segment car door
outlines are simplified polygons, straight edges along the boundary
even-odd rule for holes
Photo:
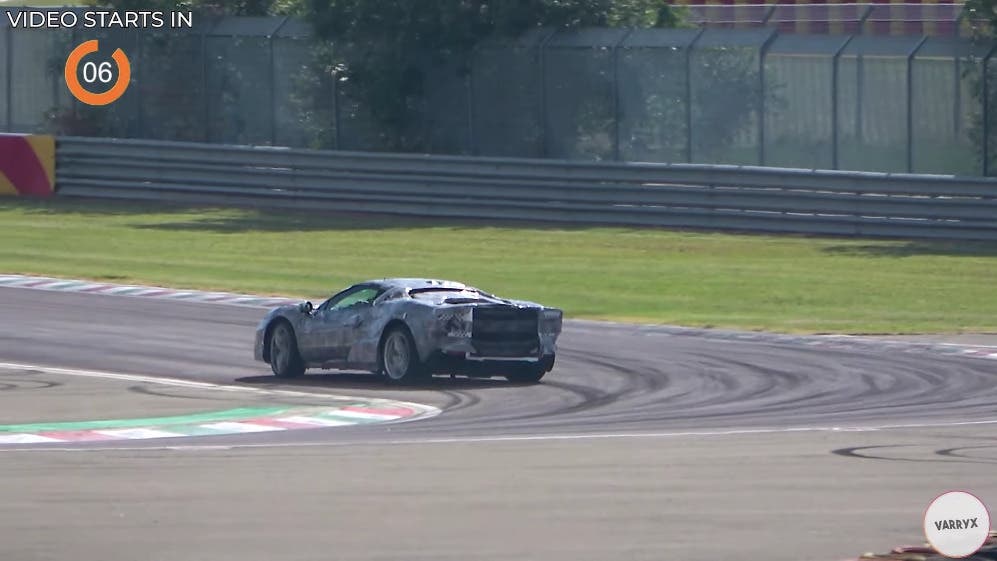
[[[310,327],[308,337],[309,343],[308,360],[312,362],[327,362],[339,360],[345,358],[341,342],[342,336],[341,332],[345,327],[345,315],[343,310],[327,308],[315,312],[310,322]]]
[[[342,351],[345,357],[352,362],[357,361],[363,362],[370,359],[369,353],[358,355],[354,353],[354,348],[360,343],[369,342],[372,337],[371,331],[375,314],[373,300],[363,300],[343,310]]]
[[[362,289],[362,286],[352,286],[334,295],[320,305],[303,321],[298,330],[298,347],[302,357],[307,362],[318,362],[330,354],[328,347],[331,336],[329,332],[334,323],[330,314],[333,306],[351,294]]]
[[[329,300],[314,312],[308,323],[306,339],[307,341],[306,360],[310,362],[329,362],[342,361],[347,358],[350,345],[354,337],[353,332],[360,324],[359,317],[362,308],[369,308],[371,303],[382,291],[379,286],[361,285],[343,292]]]

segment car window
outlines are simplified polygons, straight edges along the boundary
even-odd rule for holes
[[[336,310],[341,310],[360,303],[371,303],[384,291],[380,288],[375,286],[361,286],[344,292],[332,298],[323,305],[321,309]]]

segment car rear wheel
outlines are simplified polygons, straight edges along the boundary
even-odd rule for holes
[[[271,368],[275,376],[283,378],[288,378],[300,376],[305,373],[305,367],[299,353],[295,336],[290,326],[286,322],[282,321],[272,329],[269,343]]]
[[[380,360],[381,371],[386,380],[392,383],[404,384],[418,381],[424,378],[426,370],[420,361],[414,340],[408,330],[402,327],[393,327],[385,336],[381,345]]]

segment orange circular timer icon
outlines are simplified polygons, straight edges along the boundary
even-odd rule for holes
[[[117,79],[110,88],[102,93],[94,93],[86,88],[80,81],[78,72],[83,58],[92,53],[98,52],[99,45],[97,40],[89,40],[79,45],[70,54],[65,65],[65,79],[70,92],[80,101],[88,105],[99,106],[109,105],[119,99],[129,87],[131,78],[131,72],[130,61],[121,49],[114,50],[111,58],[116,63],[118,70],[118,75]],[[106,61],[100,63],[88,62],[83,65],[83,81],[89,84],[97,83],[110,84],[113,77],[110,62]]]

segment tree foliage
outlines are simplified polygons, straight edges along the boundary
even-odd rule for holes
[[[301,13],[301,0],[88,0],[90,5],[96,7],[109,8],[120,11],[190,11],[202,14],[219,16],[226,15],[253,16],[283,15]]]
[[[207,15],[293,15],[310,22],[318,39],[311,51],[311,62],[300,67],[292,79],[291,101],[310,146],[328,148],[337,146],[337,137],[350,140],[351,149],[384,149],[393,151],[450,151],[451,145],[439,145],[439,133],[434,141],[432,125],[427,125],[426,114],[439,114],[439,102],[451,103],[471,68],[474,49],[486,40],[515,37],[535,28],[574,29],[588,27],[674,27],[680,25],[680,14],[665,0],[105,0],[97,3],[117,9],[184,9]],[[707,125],[696,130],[709,131],[696,136],[695,154],[709,154],[732,142],[760,104],[757,65],[744,62],[740,54],[722,58],[697,83],[694,94],[703,101],[694,107],[692,118]],[[683,158],[686,129],[685,88],[671,92],[675,76],[666,72],[659,80],[649,80],[646,72],[626,78],[633,81],[620,90],[631,113],[627,118],[640,123],[638,134],[646,138],[625,139],[626,142],[647,144],[648,158]],[[565,152],[582,157],[612,158],[613,122],[618,116],[599,97],[578,92],[578,84],[615,89],[614,79],[603,71],[578,76],[563,86],[571,90],[555,100],[562,122],[571,126],[553,133],[562,137]],[[501,81],[508,72],[498,67],[493,74]],[[498,116],[499,127],[517,116]],[[453,114],[466,113],[466,107],[454,106]],[[430,99],[437,104],[435,112],[426,110]],[[544,84],[521,84],[523,87],[546,87]],[[655,63],[648,72],[662,72]]]
[[[424,150],[424,136],[418,129],[419,104],[423,101],[427,66],[438,65],[451,66],[459,77],[468,71],[470,52],[481,42],[491,38],[516,36],[532,28],[543,27],[566,28],[619,26],[643,27],[676,25],[677,20],[669,4],[662,0],[437,0],[433,2],[414,2],[410,0],[307,0],[306,13],[321,38],[335,44],[334,57],[324,66],[336,69],[338,80],[354,98],[362,100],[373,119],[386,131],[385,147],[394,150]]]
[[[981,102],[977,108],[972,111],[967,131],[969,139],[978,150],[978,162],[983,164],[988,174],[993,175],[997,158],[997,109],[997,80],[992,72],[983,72],[983,60],[971,58],[964,67],[963,77],[968,83],[973,96]],[[970,26],[973,40],[989,42],[997,40],[997,0],[968,0],[965,4],[965,23]],[[983,111],[985,105],[989,110]],[[984,76],[987,82],[984,86]]]
[[[997,0],[967,0],[964,8],[967,15],[966,20],[973,28],[974,35],[980,37],[994,38],[994,29],[997,29]]]

